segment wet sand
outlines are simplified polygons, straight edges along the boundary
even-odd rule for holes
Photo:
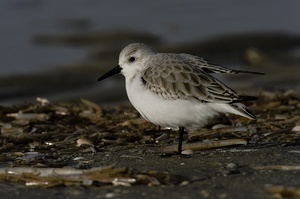
[[[108,165],[113,164],[119,167],[128,167],[140,171],[150,171],[167,172],[172,174],[181,176],[189,180],[188,184],[184,185],[175,185],[153,186],[151,187],[140,185],[128,187],[118,186],[88,187],[78,187],[34,188],[29,188],[20,184],[4,183],[0,183],[2,198],[29,198],[33,199],[38,198],[135,198],[139,198],[143,197],[150,198],[237,198],[276,198],[268,191],[268,187],[274,186],[293,187],[297,187],[299,196],[299,188],[300,170],[292,170],[288,171],[272,169],[260,169],[255,167],[277,165],[300,165],[300,146],[282,147],[278,146],[274,147],[261,148],[253,147],[237,147],[225,149],[200,152],[187,156],[176,156],[165,158],[160,157],[159,153],[152,152],[158,148],[154,146],[136,145],[129,148],[115,150],[112,147],[111,152],[98,152],[94,157],[88,156],[88,158],[93,158],[95,165]],[[140,151],[146,151],[142,153],[137,153]],[[292,197],[282,197],[285,198],[294,198]],[[128,157],[121,157],[125,155]]]
[[[300,162],[299,109],[299,93],[290,90],[283,93],[276,93],[264,92],[259,95],[259,101],[249,104],[249,108],[260,118],[256,121],[250,121],[241,117],[231,116],[224,124],[228,125],[187,132],[184,137],[187,143],[199,144],[214,141],[223,141],[235,139],[243,139],[247,143],[240,145],[230,145],[213,149],[199,149],[195,148],[191,151],[184,151],[190,155],[169,155],[164,152],[165,147],[177,144],[177,132],[166,129],[159,129],[140,118],[136,111],[130,105],[108,106],[100,106],[88,100],[82,100],[78,103],[52,103],[45,99],[39,99],[35,104],[27,104],[11,107],[1,107],[1,134],[0,139],[2,143],[0,162],[1,168],[21,167],[42,168],[63,168],[88,169],[112,165],[116,168],[127,168],[124,183],[133,178],[140,179],[134,183],[125,183],[116,187],[110,183],[94,183],[90,185],[79,185],[71,182],[65,183],[59,181],[46,189],[47,184],[40,184],[36,187],[25,186],[24,182],[39,174],[24,173],[17,183],[12,176],[0,172],[1,182],[1,193],[4,198],[81,198],[139,198],[143,197],[152,198],[289,198],[299,197]]]

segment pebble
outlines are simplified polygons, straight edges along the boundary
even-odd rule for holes
[[[295,132],[300,132],[300,125],[296,125],[298,126],[293,127],[292,131]]]
[[[112,198],[116,196],[116,194],[114,193],[107,193],[105,196],[105,198]]]

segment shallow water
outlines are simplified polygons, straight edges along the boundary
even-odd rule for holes
[[[300,45],[298,19],[300,15],[297,9],[300,3],[296,1],[283,2],[278,0],[272,1],[261,1],[241,2],[236,0],[226,1],[189,1],[188,4],[180,0],[159,2],[147,1],[142,3],[130,0],[120,2],[65,0],[44,1],[40,0],[26,0],[20,1],[2,0],[0,8],[1,17],[0,21],[1,66],[0,79],[0,105],[8,105],[34,101],[36,97],[45,97],[52,101],[76,101],[80,98],[86,98],[99,103],[111,103],[127,100],[122,77],[113,78],[100,83],[96,81],[99,76],[117,64],[119,51],[130,42],[144,42],[154,47],[161,52],[183,52],[201,56],[228,67],[263,72],[267,74],[266,76],[254,76],[250,75],[242,76],[223,75],[218,77],[232,88],[244,94],[256,94],[261,90],[300,89],[298,74],[300,73]],[[251,54],[250,58],[245,58],[245,54]]]
[[[84,55],[80,49],[63,46],[43,46],[35,45],[32,41],[33,37],[40,34],[57,34],[92,31],[97,30],[101,31],[114,30],[129,30],[154,34],[168,43],[182,43],[197,40],[204,40],[212,37],[231,33],[276,31],[296,34],[300,34],[300,27],[298,23],[300,2],[296,0],[284,1],[277,0],[269,1],[251,1],[247,2],[238,0],[222,1],[193,0],[188,3],[178,0],[137,2],[133,0],[118,2],[99,1],[61,0],[46,1],[40,0],[2,0],[0,8],[0,42],[2,51],[0,55],[1,65],[1,76],[23,73],[29,73],[43,71],[54,68],[59,65],[77,61],[83,59]]]

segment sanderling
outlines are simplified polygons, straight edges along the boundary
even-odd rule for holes
[[[209,123],[213,118],[221,113],[231,113],[255,120],[256,116],[251,113],[241,102],[254,100],[257,98],[251,96],[239,95],[233,90],[217,79],[209,74],[212,73],[223,73],[236,74],[245,73],[262,74],[262,73],[229,69],[211,62],[200,57],[187,54],[159,53],[149,46],[141,43],[134,43],[125,47],[121,52],[119,56],[119,64],[114,68],[99,78],[98,81],[103,80],[115,74],[122,73],[125,77],[127,94],[130,101],[144,119],[157,125],[179,129],[179,136],[178,153],[181,154],[184,129],[194,129],[203,127]]]

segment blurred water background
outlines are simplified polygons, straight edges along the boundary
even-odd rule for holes
[[[283,1],[279,0],[251,0],[247,1],[235,0],[186,0],[145,1],[125,0],[119,1],[83,0],[0,0],[0,43],[1,47],[0,60],[0,105],[8,105],[34,101],[36,97],[45,97],[52,101],[75,101],[79,98],[86,98],[101,103],[108,103],[126,100],[124,80],[121,76],[99,83],[95,80],[103,73],[118,64],[118,55],[122,48],[132,42],[143,42],[154,47],[161,52],[183,52],[201,56],[228,67],[264,72],[265,76],[242,75],[242,76],[223,75],[219,77],[237,91],[256,93],[263,89],[272,91],[292,89],[300,90],[299,80],[300,68],[300,27],[299,23],[300,15],[300,1],[296,0]]]

